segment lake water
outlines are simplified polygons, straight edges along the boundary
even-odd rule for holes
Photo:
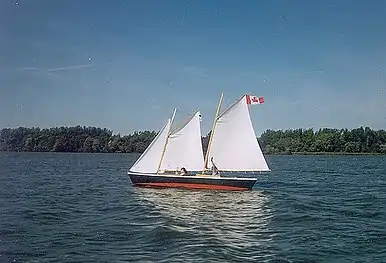
[[[252,191],[234,192],[206,190],[150,189],[133,187],[126,171],[138,155],[122,154],[11,153],[0,153],[0,262],[386,262],[386,156],[266,156],[272,170],[270,174],[257,175],[260,179]]]

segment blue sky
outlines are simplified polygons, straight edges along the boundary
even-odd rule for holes
[[[158,130],[171,114],[174,107],[178,108],[177,122],[198,108],[203,114],[203,134],[210,129],[220,93],[224,92],[224,108],[245,93],[265,97],[265,103],[250,108],[257,135],[267,129],[318,128],[324,127],[341,128],[355,128],[363,125],[386,130],[386,1],[278,1],[129,1],[73,0],[59,1],[43,0],[29,1],[25,0],[9,1],[0,1],[0,127],[37,126],[41,127],[87,125],[110,128],[116,133],[127,134],[137,130]]]

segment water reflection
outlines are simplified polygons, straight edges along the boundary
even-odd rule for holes
[[[268,226],[273,212],[267,205],[269,197],[260,191],[253,191],[237,192],[171,189],[133,188],[133,192],[131,196],[139,199],[150,215],[157,215],[159,219],[158,223],[160,227],[165,227],[181,238],[189,238],[189,245],[183,248],[187,250],[200,248],[205,248],[209,253],[214,252],[230,253],[244,261],[260,258],[271,241],[272,233]]]

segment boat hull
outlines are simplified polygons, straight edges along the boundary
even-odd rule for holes
[[[197,175],[193,176],[166,175],[160,174],[147,174],[128,172],[133,185],[143,187],[183,188],[198,189],[228,190],[251,190],[257,179],[253,178],[240,178],[218,177]]]

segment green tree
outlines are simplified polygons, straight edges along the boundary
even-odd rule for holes
[[[66,152],[143,152],[148,146],[157,134],[155,131],[137,131],[125,136],[119,134],[113,135],[113,131],[103,128],[80,126],[72,127],[58,127],[47,129],[42,129],[34,127],[30,128],[21,127],[12,129],[8,128],[0,130],[0,151],[38,151],[45,152],[49,151]],[[290,154],[296,152],[325,152],[372,153],[386,153],[386,130],[373,130],[368,127],[361,127],[359,128],[350,130],[346,129],[320,129],[314,133],[313,129],[277,130],[268,130],[264,132],[258,140],[263,152],[270,154]],[[207,135],[202,137],[203,151],[206,152],[210,136],[210,132]]]

